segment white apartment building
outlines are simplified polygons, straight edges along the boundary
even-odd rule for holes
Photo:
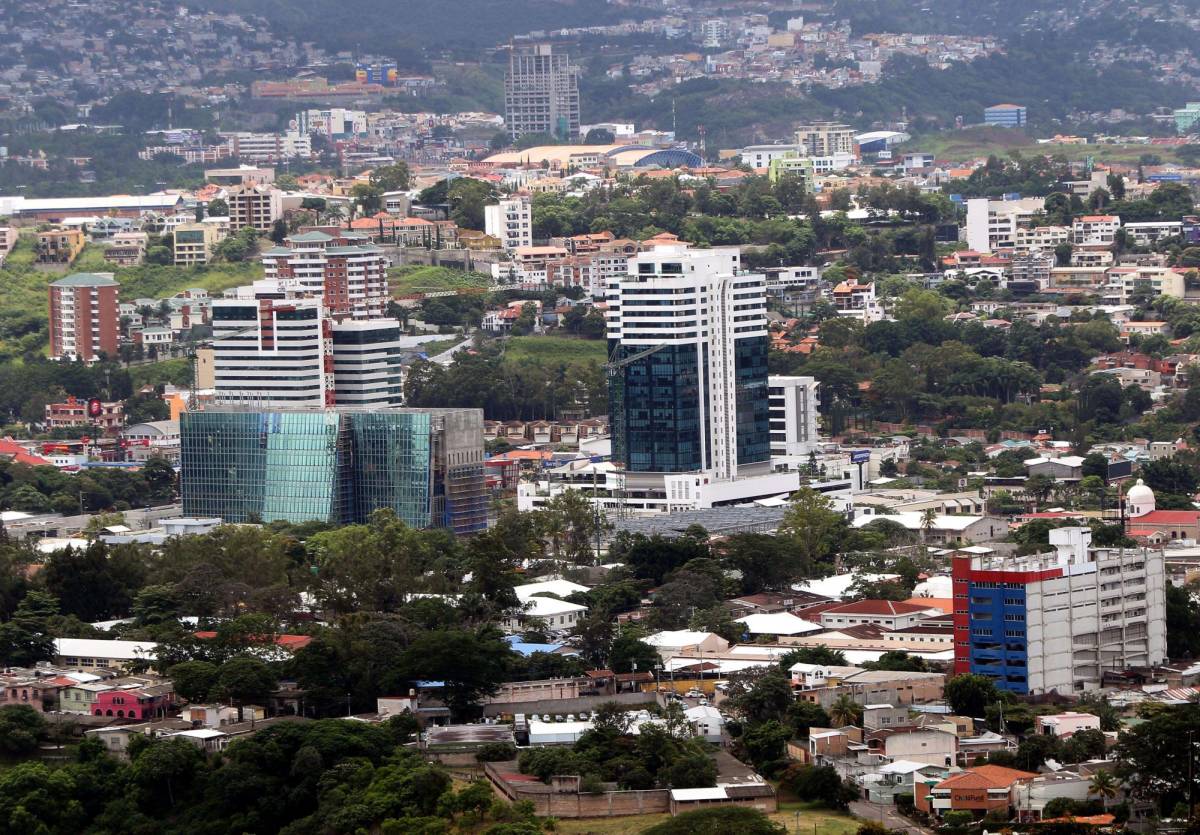
[[[326,314],[321,299],[291,292],[274,281],[261,281],[252,286],[238,288],[213,302],[213,385],[218,399],[252,403],[266,407],[303,406],[395,406],[401,404],[400,329],[397,319],[334,322]]]
[[[1131,267],[1113,267],[1106,269],[1107,283],[1103,290],[1103,299],[1105,304],[1123,305],[1130,303],[1130,299],[1139,292],[1146,292],[1153,296],[1162,295],[1182,299],[1185,293],[1186,282],[1183,275],[1167,267]]]
[[[485,233],[499,240],[504,251],[510,252],[519,247],[529,247],[533,244],[531,199],[528,195],[520,194],[507,198],[502,198],[497,204],[485,206],[484,210],[485,224]]]
[[[1049,693],[1071,694],[1099,688],[1103,672],[1161,664],[1166,658],[1165,593],[1165,554],[1160,550],[1092,547],[1089,528],[1060,528],[1050,532],[1051,553],[1019,557],[965,556],[953,558],[956,615],[955,640],[955,673],[974,673],[991,677],[1000,688],[1023,694]]]
[[[805,456],[812,452],[818,441],[818,383],[813,377],[772,375],[768,379],[768,397],[771,455],[776,456]]]
[[[312,147],[309,135],[293,129],[280,134],[276,133],[257,133],[245,132],[223,133],[222,137],[228,139],[233,155],[243,162],[274,162],[289,159],[301,158],[306,159],[312,157]]]
[[[805,156],[805,149],[800,144],[774,144],[770,145],[753,145],[742,148],[738,153],[742,163],[756,169],[764,169],[769,167],[771,162],[778,159],[801,157]]]
[[[1016,255],[1012,258],[1009,284],[1016,284],[1022,289],[1036,287],[1034,292],[1046,289],[1050,285],[1051,273],[1055,266],[1056,260],[1053,251],[1044,251],[1035,249]]]
[[[1111,246],[1115,241],[1115,235],[1121,227],[1120,217],[1115,215],[1089,215],[1075,218],[1072,227],[1072,242],[1077,245],[1084,246]]]
[[[1162,238],[1175,237],[1182,235],[1182,221],[1150,221],[1148,222],[1134,222],[1123,225],[1132,238],[1135,245],[1140,246],[1150,246]]]
[[[1017,252],[1025,252],[1036,250],[1052,251],[1059,245],[1070,241],[1071,232],[1070,228],[1063,226],[1040,226],[1032,228],[1017,228],[1015,234],[1014,247]]]
[[[330,138],[363,135],[369,132],[369,120],[367,112],[340,108],[329,108],[327,109],[308,109],[297,113],[295,121],[296,130],[302,134],[320,134]]]
[[[1034,215],[1044,210],[1044,200],[1040,198],[1024,198],[1012,200],[990,200],[986,198],[975,198],[967,200],[966,236],[969,249],[978,252],[993,252],[997,250],[1016,248],[1018,230],[1028,227]]]
[[[839,153],[857,156],[857,148],[854,129],[848,125],[831,122],[815,122],[810,124],[798,126],[796,130],[796,144],[804,145],[807,155],[814,157],[832,157]]]
[[[17,230],[11,227],[4,226],[0,226],[0,265],[2,265],[9,252],[11,252],[17,241],[18,235]]]

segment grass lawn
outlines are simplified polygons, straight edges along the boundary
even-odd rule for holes
[[[389,277],[393,295],[407,295],[420,292],[474,288],[488,288],[491,284],[490,276],[480,273],[462,271],[445,267],[413,265],[390,268]]]
[[[464,341],[463,339],[456,337],[452,337],[445,339],[441,339],[422,343],[421,347],[427,355],[431,357],[441,353]]]
[[[131,365],[128,369],[133,387],[137,389],[145,385],[151,385],[155,386],[168,383],[184,386],[190,386],[192,381],[192,365],[191,360],[184,358],[177,358],[139,365]]]
[[[606,344],[604,340],[588,340],[574,337],[556,336],[521,336],[508,339],[505,348],[505,359],[516,362],[593,362],[602,363],[607,360]]]
[[[120,285],[121,301],[131,301],[137,298],[162,299],[194,286],[215,292],[254,281],[262,275],[261,266],[256,262],[218,264],[208,267],[141,266],[117,269],[102,260],[100,247],[88,246],[72,266],[44,269],[34,268],[32,244],[23,237],[0,270],[0,351],[17,350],[17,334],[30,332],[25,322],[34,322],[41,327],[44,337],[38,345],[31,346],[22,340],[19,350],[45,350],[48,343],[48,285],[64,275],[76,272],[113,272]]]
[[[803,803],[781,803],[779,812],[770,815],[771,820],[785,827],[790,834],[796,832],[797,821],[796,812],[800,811],[799,832],[803,835],[811,835],[815,831],[816,835],[852,835],[858,828],[860,822],[850,815],[831,812],[826,809]],[[642,832],[670,817],[666,814],[605,818],[573,819],[558,819],[558,825],[555,831],[564,835],[618,835]]]

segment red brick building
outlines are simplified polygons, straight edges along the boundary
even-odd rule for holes
[[[110,357],[117,357],[120,324],[118,295],[119,285],[109,274],[77,273],[52,282],[49,286],[49,317],[51,352],[52,358],[93,362],[102,353]]]

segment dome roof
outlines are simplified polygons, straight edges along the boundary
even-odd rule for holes
[[[1126,494],[1127,501],[1131,503],[1144,503],[1153,502],[1155,497],[1153,491],[1144,484],[1143,480],[1139,479],[1135,484]]]

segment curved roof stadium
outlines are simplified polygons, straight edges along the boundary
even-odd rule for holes
[[[632,145],[561,145],[557,146],[542,146],[516,151],[498,153],[488,157],[483,161],[497,167],[516,165],[549,165],[554,168],[572,165],[583,167],[606,165],[623,168],[634,167],[638,168],[655,167],[670,168],[683,167],[698,168],[704,165],[702,158],[687,150],[671,148],[666,149]]]

